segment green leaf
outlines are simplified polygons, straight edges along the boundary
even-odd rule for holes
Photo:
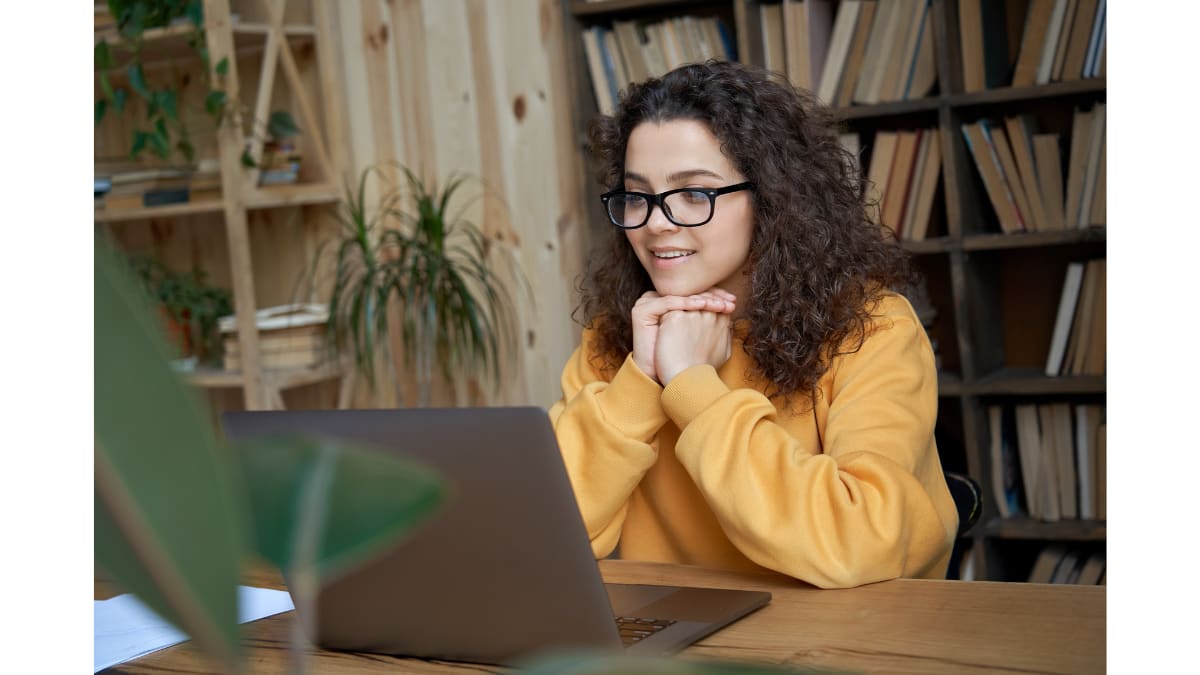
[[[127,89],[122,88],[118,88],[113,91],[112,99],[114,111],[119,114],[123,111],[128,95]]]
[[[94,67],[101,70],[106,70],[112,68],[114,64],[113,61],[110,48],[106,40],[103,39],[94,46]]]
[[[138,94],[148,101],[151,100],[151,93],[146,83],[141,63],[134,63],[128,67],[128,76],[131,88]]]
[[[160,106],[168,119],[174,120],[178,120],[177,99],[176,94],[173,90],[165,89],[155,93],[155,96]]]
[[[229,62],[228,57],[223,57],[217,64],[215,70],[216,74],[223,76],[227,75],[229,67]]]
[[[130,155],[133,158],[137,158],[140,153],[144,150],[149,141],[150,135],[143,131],[138,130],[134,132]]]
[[[127,268],[103,241],[97,238],[94,265],[94,380],[95,490],[94,533],[96,562],[123,588],[132,592],[158,613],[194,638],[202,648],[232,671],[240,649],[236,589],[248,538],[243,526],[247,505],[228,453],[218,449],[213,430],[194,395],[167,366],[169,354],[146,297]]]
[[[276,111],[271,113],[268,120],[267,129],[269,135],[273,138],[278,139],[282,139],[297,135],[301,133],[291,115],[286,111]]]
[[[445,482],[427,467],[399,457],[390,452],[319,439],[280,437],[254,440],[234,446],[234,455],[240,458],[247,484],[254,486],[250,495],[254,525],[255,548],[259,554],[285,571],[311,562],[322,579],[338,574],[372,557],[434,512],[446,496]],[[303,539],[314,524],[304,512],[315,505],[320,513],[322,535],[315,541],[314,560],[304,560]]]
[[[218,119],[222,113],[226,103],[227,99],[225,92],[221,90],[212,90],[207,95],[205,99],[205,108],[208,113]]]
[[[104,117],[107,107],[107,102],[105,99],[101,99],[95,102],[95,123],[99,124]]]
[[[252,168],[257,167],[257,164],[253,157],[248,149],[244,149],[240,157],[241,165],[248,168]]]
[[[99,77],[101,89],[106,99],[113,99],[114,95],[114,91],[109,80],[107,72],[102,72]]]
[[[149,136],[149,140],[151,147],[160,158],[167,159],[170,155],[170,140],[163,120],[160,118],[157,122],[155,132]]]

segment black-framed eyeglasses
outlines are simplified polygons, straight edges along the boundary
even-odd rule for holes
[[[654,206],[658,206],[670,222],[682,227],[697,227],[710,221],[715,211],[715,204],[717,196],[754,188],[750,181],[719,188],[680,188],[653,194],[620,190],[610,191],[600,196],[611,223],[622,229],[638,229],[647,223]]]

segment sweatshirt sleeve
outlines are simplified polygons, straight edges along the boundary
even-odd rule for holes
[[[829,407],[821,437],[823,448],[805,447],[776,422],[778,411],[764,395],[751,389],[728,389],[711,366],[695,366],[678,375],[663,391],[663,407],[683,431],[676,445],[677,456],[705,496],[734,545],[755,563],[822,587],[848,587],[904,576],[922,576],[947,557],[957,525],[952,501],[945,486],[933,438],[937,403],[936,372],[929,342],[910,309],[879,321],[857,352],[835,358]]]
[[[585,330],[581,343],[564,368],[561,379],[563,398],[551,407],[549,414],[596,558],[608,557],[618,543],[630,496],[642,478],[657,459],[657,449],[652,443],[659,430],[668,421],[660,401],[662,387],[635,365],[630,355],[607,382],[590,363],[590,331]]]

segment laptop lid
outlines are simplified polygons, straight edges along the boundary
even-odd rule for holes
[[[639,645],[639,651],[674,650],[767,603],[770,594],[666,587],[624,587],[611,600],[601,579],[547,414],[541,408],[521,408],[472,408],[226,412],[221,421],[230,440],[289,433],[301,433],[354,441],[417,460],[440,472],[450,482],[450,500],[433,516],[390,551],[318,590],[316,617],[297,612],[311,639],[323,647],[508,665],[548,649],[622,648],[613,612],[628,614],[646,608],[677,624]]]

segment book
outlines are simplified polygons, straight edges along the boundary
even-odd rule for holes
[[[1061,372],[1070,375],[1084,375],[1086,356],[1093,334],[1093,317],[1097,302],[1099,275],[1097,268],[1098,261],[1089,261],[1085,267],[1080,298],[1075,311],[1063,367]]]
[[[764,59],[763,63],[766,69],[786,75],[787,70],[786,43],[784,33],[783,4],[759,4],[759,14],[763,46]]]
[[[1101,423],[1096,429],[1096,438],[1095,445],[1096,449],[1094,462],[1095,468],[1095,481],[1093,489],[1095,496],[1095,503],[1096,519],[1101,520],[1106,520],[1106,423]]]
[[[1078,227],[1085,228],[1092,222],[1091,213],[1091,207],[1098,184],[1098,179],[1104,151],[1106,132],[1106,103],[1096,103],[1094,106],[1087,151],[1087,157],[1084,173],[1079,203],[1079,215],[1076,223]]]
[[[651,77],[660,77],[668,72],[669,68],[666,56],[663,49],[661,32],[659,24],[653,23],[643,26],[642,31],[645,39],[641,41],[642,47],[643,59],[646,63]]]
[[[613,24],[613,32],[616,38],[618,48],[629,73],[629,77],[635,82],[641,82],[650,77],[650,72],[643,57],[640,36],[635,22],[615,20]]]
[[[1069,403],[1053,403],[1048,405],[1053,423],[1054,440],[1057,462],[1058,491],[1061,516],[1066,519],[1078,519],[1078,479],[1075,461],[1076,451],[1074,440],[1072,411]]]
[[[1058,437],[1053,413],[1049,405],[1036,405],[1039,424],[1039,504],[1043,507],[1039,517],[1048,522],[1056,522],[1062,518],[1062,498],[1060,490],[1060,482]]]
[[[1076,109],[1073,118],[1067,173],[1065,211],[1065,220],[1069,229],[1078,226],[1090,142],[1093,117],[1093,110]]]
[[[612,97],[601,55],[599,37],[593,29],[583,29],[581,33],[588,64],[588,70],[599,112],[606,115],[612,114],[614,107],[614,101]]]
[[[862,0],[843,0],[838,7],[830,39],[829,47],[818,83],[817,93],[820,100],[831,105],[835,102],[837,94],[850,53],[854,35],[863,5]]]
[[[1106,0],[1101,0],[1097,13],[1097,17],[1093,27],[1093,33],[1089,44],[1087,57],[1084,64],[1082,76],[1086,78],[1092,78],[1097,76],[1097,71],[1106,37]]]
[[[877,94],[877,100],[881,102],[902,100],[907,86],[910,73],[915,62],[924,21],[926,0],[897,0],[905,3],[899,11],[895,29],[897,32],[889,54],[885,55],[886,67]]]
[[[1051,225],[1050,229],[1061,230],[1066,229],[1065,208],[1063,188],[1062,164],[1059,135],[1054,133],[1040,133],[1033,136],[1034,153],[1043,204]]]
[[[1061,81],[1063,68],[1070,39],[1070,33],[1074,26],[1075,15],[1077,11],[1079,0],[1067,0],[1066,10],[1063,19],[1063,25],[1055,50],[1051,81]]]
[[[984,185],[985,190],[1004,233],[1022,232],[1024,229],[1014,203],[1006,193],[999,162],[978,122],[971,124],[965,124],[961,127],[971,156]]]
[[[1054,584],[1066,584],[1073,583],[1078,576],[1079,566],[1081,562],[1079,553],[1068,549],[1056,566],[1050,582]]]
[[[863,104],[872,104],[880,102],[879,93],[887,66],[887,59],[897,38],[899,21],[903,18],[902,13],[907,4],[896,0],[881,4],[875,16],[868,39],[866,52],[864,56],[858,81],[855,86],[853,102]]]
[[[1099,4],[1099,0],[1079,0],[1071,30],[1063,67],[1060,79],[1066,81],[1082,79],[1084,63],[1087,57],[1087,50],[1093,34],[1093,26],[1095,22]]]
[[[988,408],[992,489],[1000,517],[1007,518],[1015,516],[1023,512],[1022,503],[1020,467],[1017,448],[1015,422],[1011,411],[1008,407],[1000,405],[990,405]]]
[[[901,239],[910,240],[917,207],[921,181],[927,164],[931,136],[937,133],[937,129],[922,129],[918,140],[908,188],[909,193],[906,197],[898,230],[901,234]]]
[[[833,3],[829,0],[785,0],[782,4],[788,77],[794,86],[814,91],[818,89],[827,56],[833,23]]]
[[[983,91],[986,87],[985,83],[983,26],[982,19],[982,0],[959,0],[958,9],[960,46],[963,57],[962,71],[964,91],[968,93]]]
[[[1022,484],[1028,514],[1032,517],[1039,518],[1045,511],[1042,471],[1041,448],[1041,434],[1038,410],[1036,404],[1017,404],[1014,409],[1017,437],[1017,445]]]
[[[1057,568],[1067,553],[1065,545],[1060,544],[1049,544],[1038,555],[1028,578],[1028,583],[1051,583]]]
[[[1096,279],[1095,284],[1095,295],[1088,340],[1081,369],[1081,374],[1088,375],[1104,375],[1106,371],[1106,260],[1100,259],[1091,262]]]
[[[901,228],[906,202],[910,192],[910,185],[921,135],[921,130],[904,130],[898,132],[893,162],[882,197],[881,212],[881,222],[892,230],[898,238],[902,235]]]
[[[1104,412],[1101,406],[1085,404],[1074,406],[1076,421],[1075,447],[1079,496],[1079,517],[1083,519],[1097,519],[1097,497],[1096,490],[1097,470],[1096,461],[1098,429]]]
[[[1106,564],[1106,557],[1104,553],[1097,552],[1090,555],[1081,567],[1078,575],[1074,583],[1082,585],[1099,585],[1104,575]]]
[[[614,102],[619,100],[619,92],[626,90],[631,82],[631,80],[626,67],[614,32],[609,29],[603,32],[604,52],[608,57],[612,64],[614,78],[613,83],[617,92],[614,96]]]
[[[1014,87],[1024,87],[1033,86],[1036,82],[1043,44],[1049,31],[1054,10],[1055,0],[1031,0],[1027,13],[1016,64],[1011,84]]]
[[[1035,84],[1046,84],[1051,81],[1053,74],[1053,66],[1058,44],[1066,22],[1066,11],[1070,0],[1055,0],[1049,23],[1043,44],[1036,77]]]
[[[862,170],[860,157],[861,155],[861,145],[858,133],[854,132],[844,132],[838,134],[839,143],[842,147],[850,156],[851,165],[850,168],[853,176],[861,176]]]
[[[1076,305],[1078,301],[1085,266],[1081,263],[1069,263],[1064,281],[1045,369],[1045,375],[1054,377],[1060,374],[1070,329]]]
[[[862,66],[865,56],[870,34],[872,30],[878,7],[877,0],[863,0],[859,17],[857,22],[841,80],[838,85],[834,104],[839,107],[849,106],[852,102],[857,83],[861,76]]]
[[[1053,229],[1054,225],[1051,220],[1041,194],[1041,184],[1036,171],[1036,162],[1032,145],[1032,128],[1035,123],[1029,115],[1005,117],[1005,127],[1019,175],[1021,189],[1029,204],[1031,213],[1027,221],[1032,231],[1044,231]]]
[[[987,120],[979,120],[981,125],[1000,163],[1004,186],[1010,200],[1015,201],[1018,218],[1023,229],[1027,231],[1034,231],[1034,223],[1030,203],[1021,182],[1011,148],[1002,127],[994,126]]]
[[[907,83],[900,98],[905,100],[921,98],[929,95],[937,82],[937,72],[935,60],[935,35],[933,27],[933,15],[931,6],[927,4],[923,20],[914,62],[908,74]]]
[[[884,194],[894,162],[898,137],[897,132],[887,131],[881,131],[876,134],[867,179],[866,192],[866,202],[875,222],[882,222],[881,210],[883,205]]]

